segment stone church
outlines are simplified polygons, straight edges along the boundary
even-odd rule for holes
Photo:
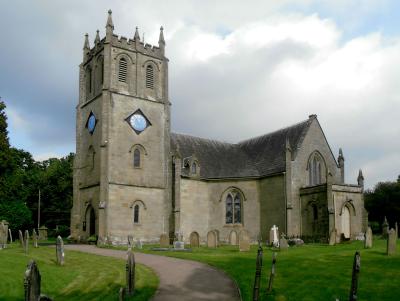
[[[270,228],[274,225],[289,236],[329,237],[329,233],[336,229],[338,242],[341,238],[354,239],[366,229],[367,213],[364,208],[363,193],[363,176],[360,170],[356,185],[345,184],[345,160],[341,149],[336,160],[315,114],[305,120],[274,132],[233,144],[171,132],[171,105],[168,93],[168,60],[165,55],[166,43],[161,29],[157,47],[142,42],[137,29],[132,39],[115,36],[111,11],[109,11],[104,39],[97,34],[92,48],[86,34],[83,50],[83,60],[79,68],[79,102],[76,108],[76,156],[74,164],[74,197],[71,218],[71,237],[82,241],[93,235],[97,235],[100,243],[124,244],[128,235],[146,242],[158,242],[163,232],[173,238],[178,232],[186,242],[194,231],[203,243],[209,231],[216,230],[221,243],[245,229],[254,242],[261,235],[263,240],[267,239]]]

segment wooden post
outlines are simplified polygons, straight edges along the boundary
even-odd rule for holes
[[[253,291],[253,301],[257,301],[259,300],[260,284],[261,275],[262,265],[263,250],[261,245],[259,243],[258,253],[257,251],[256,270],[255,279]]]
[[[270,293],[271,293],[272,289],[273,281],[275,274],[275,270],[276,256],[276,252],[273,253],[272,262],[271,271],[269,281],[267,292]]]

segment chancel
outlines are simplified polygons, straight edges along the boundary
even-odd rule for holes
[[[337,234],[336,240],[354,239],[367,229],[367,213],[364,208],[363,191],[364,180],[361,170],[355,185],[345,184],[345,159],[341,149],[336,160],[315,114],[277,131],[236,143],[228,143],[171,132],[171,105],[168,93],[168,60],[165,55],[166,44],[161,26],[157,47],[141,42],[138,27],[132,38],[119,37],[115,34],[111,11],[109,11],[105,37],[100,38],[98,31],[91,48],[87,34],[84,41],[83,59],[79,69],[79,102],[76,108],[76,155],[74,165],[74,192],[71,222],[71,236],[80,241],[97,234],[99,244],[127,244],[128,235],[144,242],[159,242],[161,234],[167,233],[171,239],[178,233],[183,233],[183,241],[189,245],[192,232],[197,233],[201,244],[207,242],[207,234],[214,233],[218,240],[228,242],[233,229],[237,234],[245,230],[252,242],[260,236],[266,239],[273,224],[288,237],[297,236],[316,236],[328,238],[334,229]]]

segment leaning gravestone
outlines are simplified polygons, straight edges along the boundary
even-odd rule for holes
[[[354,301],[358,300],[357,296],[358,286],[358,280],[360,271],[361,263],[360,257],[360,253],[357,251],[355,254],[353,264],[352,275],[352,279],[350,292],[349,301]]]
[[[28,253],[29,245],[29,231],[27,230],[25,230],[24,245],[24,249],[26,255]]]
[[[23,234],[21,230],[19,230],[19,237],[20,245],[23,249],[24,247],[24,239]]]
[[[382,225],[382,234],[384,238],[387,238],[389,229],[389,226],[386,216],[384,217],[384,221]]]
[[[329,241],[329,245],[333,246],[334,244],[335,246],[336,242],[337,230],[335,229],[333,229],[330,234]]]
[[[373,242],[373,237],[372,230],[369,226],[368,228],[365,235],[364,247],[367,248],[372,248]]]
[[[190,235],[190,247],[192,248],[199,247],[199,234],[196,232],[192,232]]]
[[[133,237],[132,235],[128,235],[128,250],[131,250],[133,246]]]
[[[169,239],[168,235],[164,233],[164,235],[163,233],[160,237],[160,247],[163,248],[168,248],[169,246]]]
[[[250,251],[250,238],[247,231],[245,230],[241,230],[239,234],[239,251]]]
[[[10,243],[13,243],[13,241],[11,229],[8,229],[9,233],[9,239]]]
[[[229,235],[229,244],[235,246],[239,245],[238,244],[238,236],[236,231],[234,230],[232,230]]]
[[[64,250],[64,244],[62,239],[59,235],[57,238],[56,245],[56,250],[57,264],[60,265],[64,265],[64,259],[65,255]]]
[[[126,290],[128,295],[133,295],[135,287],[135,260],[134,255],[132,251],[128,251],[128,254],[126,266],[126,274],[127,288]]]
[[[387,247],[387,255],[394,255],[396,252],[396,246],[397,240],[396,233],[394,229],[392,229],[388,232]]]
[[[38,236],[34,228],[33,230],[32,236],[33,246],[36,248],[38,248]]]
[[[27,266],[27,270],[25,272],[24,283],[25,297],[24,301],[51,301],[51,299],[46,296],[42,295],[41,294],[41,276],[39,272],[38,268],[34,260],[31,260]]]
[[[216,233],[213,231],[209,231],[207,235],[207,247],[212,248],[216,248],[217,246],[217,240]]]
[[[286,238],[285,237],[285,236],[282,232],[282,235],[279,241],[279,247],[281,251],[285,251],[288,250],[289,246]]]

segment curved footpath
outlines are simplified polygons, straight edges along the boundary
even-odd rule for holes
[[[239,301],[240,297],[238,289],[234,281],[222,272],[210,266],[198,262],[168,257],[135,252],[135,262],[143,264],[153,269],[159,277],[160,283],[157,291],[152,299],[154,301],[174,301],[181,300],[204,301],[212,300],[219,301]],[[126,259],[126,251],[98,248],[91,245],[65,245],[66,250],[72,250],[124,259]]]

